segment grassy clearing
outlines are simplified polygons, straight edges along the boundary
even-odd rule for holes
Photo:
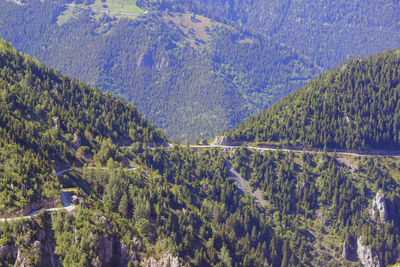
[[[140,14],[144,12],[143,10],[136,5],[136,0],[97,0],[92,4],[90,6],[92,9],[122,13],[133,13]]]
[[[110,16],[120,18],[124,18],[122,17],[134,19],[145,12],[145,11],[136,5],[136,0],[96,0],[90,4],[78,4],[74,2],[67,4],[67,10],[64,15],[68,16],[71,11],[67,11],[70,9],[74,10],[81,9],[90,9],[98,15],[104,14],[108,14]]]

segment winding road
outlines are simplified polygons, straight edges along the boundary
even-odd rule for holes
[[[264,205],[266,204],[266,202],[257,191],[253,192],[250,187],[248,183],[232,166],[229,161],[226,161],[227,167],[230,177],[235,180],[235,185],[242,191],[248,193],[254,197],[259,204]],[[286,152],[318,154],[323,154],[323,151],[309,150],[294,149],[286,148],[278,148],[246,146],[246,148],[255,150],[260,151],[275,151]],[[72,196],[71,191],[61,191],[61,195],[63,207],[46,209],[46,211],[53,211],[62,210],[71,211],[75,209],[75,206],[71,204],[71,198]],[[375,152],[369,153],[340,152],[327,152],[328,154],[345,155],[359,157],[373,156],[388,157],[400,157],[400,154],[391,154],[379,153]],[[242,146],[214,145],[190,145],[189,148],[211,148],[234,149],[238,149]],[[37,215],[40,211],[40,209],[22,217],[6,218],[0,218],[0,222],[17,220],[21,219],[27,219]],[[73,170],[72,168],[68,168],[57,172],[56,176],[58,177],[63,174]],[[164,148],[170,148],[175,145],[170,143]],[[126,167],[131,170],[135,170],[137,168],[134,166]],[[88,169],[96,169],[96,167],[85,167]],[[119,148],[130,148],[130,146],[123,146]],[[105,166],[100,169],[107,169]],[[79,167],[75,169],[82,169],[82,167]]]
[[[71,191],[61,191],[61,197],[63,205],[63,207],[57,208],[50,208],[45,210],[48,211],[52,211],[65,210],[69,212],[75,209],[75,208],[76,207],[71,204],[71,198],[72,196]],[[35,211],[34,211],[27,215],[22,217],[5,218],[1,218],[0,221],[1,222],[9,221],[13,221],[21,219],[27,219],[31,218],[36,215],[42,210],[40,209]],[[67,172],[73,170],[70,168],[57,172],[56,176],[58,177],[63,174]]]
[[[245,193],[247,193],[254,197],[257,203],[263,206],[267,205],[267,201],[262,197],[262,193],[259,189],[254,191],[251,188],[247,180],[246,180],[234,169],[229,161],[225,159],[226,166],[228,170],[230,177],[235,181],[234,183],[239,190]],[[246,146],[246,148],[255,150],[260,151],[277,151],[288,152],[301,153],[303,152],[313,154],[323,154],[323,151],[307,150],[294,149],[282,148],[268,148],[262,147]],[[372,156],[391,157],[400,157],[400,154],[391,154],[369,153],[361,154],[349,152],[326,152],[330,154],[336,153],[336,155],[346,155],[358,157]],[[238,146],[212,145],[191,145],[190,148],[212,148],[233,149],[237,149],[241,148]]]
[[[323,151],[311,150],[292,149],[284,148],[272,148],[262,147],[248,146],[244,146],[249,149],[253,149],[259,151],[275,151],[288,152],[301,153],[303,152],[313,154],[321,154],[325,153]],[[346,155],[358,157],[372,156],[389,157],[400,157],[400,154],[388,154],[375,152],[369,153],[362,153],[346,152],[342,152],[338,151],[334,152],[329,151],[327,154],[331,154],[335,153],[338,155]],[[234,149],[238,149],[242,147],[240,146],[236,146],[216,145],[191,145],[190,148],[217,148]]]
[[[75,207],[71,202],[72,197],[74,194],[72,191],[64,190],[62,191],[61,192],[61,198],[63,206],[64,207],[44,209],[46,210],[45,211],[51,212],[52,211],[65,210],[68,212],[72,211],[76,208]],[[31,218],[36,215],[42,210],[40,209],[36,210],[25,216],[16,217],[8,218],[0,218],[0,222],[11,221],[13,221],[23,219],[27,219]],[[68,168],[60,171],[56,173],[56,177],[58,177],[63,174],[73,170],[72,168]],[[126,168],[130,170],[134,170],[137,168],[134,166],[130,166]],[[85,167],[88,169],[96,169],[96,167]],[[82,167],[78,167],[75,169],[83,169]],[[106,167],[102,167],[101,169],[107,169]]]

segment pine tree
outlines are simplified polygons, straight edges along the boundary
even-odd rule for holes
[[[128,215],[128,204],[129,202],[128,197],[126,193],[124,193],[123,196],[122,196],[118,206],[118,211],[123,215],[121,216],[127,217]]]

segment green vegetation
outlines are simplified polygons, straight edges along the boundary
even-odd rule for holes
[[[227,134],[236,140],[249,140],[269,142],[275,142],[297,146],[302,145],[314,147],[352,150],[381,149],[396,150],[400,149],[400,58],[397,50],[382,53],[367,59],[357,59],[351,60],[337,69],[321,76],[300,90],[287,97],[260,114],[251,118]]]
[[[368,1],[341,1],[329,0],[323,1],[293,0],[274,0],[270,1],[260,0],[170,0],[158,1],[139,0],[138,4],[148,9],[152,8],[156,10],[166,9],[170,11],[189,12],[204,16],[228,24],[236,23],[248,28],[255,32],[262,33],[279,42],[287,45],[304,55],[309,57],[320,66],[327,70],[335,67],[352,57],[368,56],[389,49],[400,47],[400,37],[398,33],[400,29],[400,3],[396,0]]]
[[[6,42],[0,41],[0,177],[2,212],[21,208],[40,200],[53,200],[62,187],[73,187],[78,203],[73,211],[42,212],[30,219],[0,223],[0,263],[5,266],[22,265],[50,265],[77,266],[94,265],[117,266],[138,265],[150,258],[159,259],[169,254],[183,264],[194,266],[312,266],[360,265],[357,259],[357,240],[361,237],[364,245],[369,248],[384,266],[396,263],[400,250],[400,219],[397,215],[400,205],[400,159],[388,157],[357,157],[324,153],[254,152],[243,147],[229,153],[210,148],[199,151],[177,145],[171,148],[147,148],[145,142],[158,143],[166,141],[162,133],[150,126],[131,105],[71,79],[60,75],[34,60],[19,53]],[[364,117],[382,118],[379,122],[386,127],[395,123],[382,115],[382,111],[391,112],[395,101],[398,111],[398,52],[391,51],[366,60],[353,60],[344,67],[323,76],[292,96],[294,102],[284,105],[286,100],[274,106],[272,129],[305,105],[307,99],[313,116],[326,119],[316,111],[325,111],[316,104],[323,102],[326,110],[335,114],[334,103],[349,103],[341,109],[362,116],[350,118],[364,122]],[[260,193],[267,205],[260,206],[251,195],[241,192],[229,174],[226,161],[231,162],[253,189]],[[84,164],[82,169],[75,169],[56,179],[53,165]],[[371,207],[378,191],[384,196],[385,216]],[[318,123],[316,119],[295,117],[305,124],[299,128],[308,129],[307,121]],[[357,106],[353,98],[369,97],[363,106]],[[135,170],[122,167],[121,161],[138,166]],[[347,247],[347,257],[342,257],[343,247]],[[132,146],[127,148],[120,145],[132,142]],[[365,139],[372,147],[378,143]],[[334,97],[346,96],[339,99],[350,101],[338,101]],[[327,134],[337,129],[326,128]],[[396,147],[394,140],[386,139]],[[259,116],[269,116],[267,111]]]
[[[95,0],[93,4],[89,5],[95,9],[99,8],[103,8],[104,10],[117,12],[134,13],[143,13],[143,10],[136,5],[136,0]],[[103,7],[106,5],[108,7]]]
[[[114,19],[104,14],[96,14],[87,9],[66,7],[64,1],[47,1],[43,3],[38,0],[31,1],[22,7],[3,0],[0,4],[0,36],[24,52],[35,57],[65,74],[77,78],[122,97],[133,104],[160,129],[164,130],[167,136],[176,140],[188,140],[192,142],[201,138],[209,138],[214,134],[234,126],[249,116],[255,114],[280,97],[302,86],[320,70],[308,59],[300,55],[295,51],[261,35],[256,34],[238,27],[228,26],[196,15],[161,12],[152,12],[135,20],[123,19]]]
[[[395,263],[400,249],[398,242],[400,235],[400,222],[396,211],[400,204],[399,191],[400,179],[400,163],[399,159],[375,157],[367,157],[359,158],[322,154],[266,152],[266,153],[252,152],[243,148],[233,153],[230,157],[234,167],[242,173],[253,187],[261,189],[268,203],[266,213],[273,217],[272,227],[276,236],[280,236],[287,244],[287,256],[283,255],[283,260],[287,259],[288,265],[293,266],[298,264],[315,266],[326,265],[332,266],[341,265],[348,266],[357,259],[355,241],[362,235],[365,244],[375,251],[384,265]],[[375,217],[376,222],[372,220],[369,211],[372,200],[380,189],[385,193],[388,220],[385,224]],[[341,259],[343,242],[349,246],[350,261]]]
[[[149,257],[158,258],[167,253],[178,257],[181,263],[187,262],[193,266],[230,266],[261,266],[265,263],[273,266],[290,265],[338,265],[357,266],[355,240],[362,236],[365,244],[375,251],[384,264],[393,264],[400,250],[398,245],[400,220],[396,216],[399,206],[400,160],[376,157],[365,158],[271,152],[262,153],[249,151],[243,148],[227,156],[217,150],[194,152],[186,148],[158,149],[144,149],[139,145],[122,153],[127,157],[133,158],[140,167],[134,172],[123,169],[84,169],[69,177],[73,183],[84,184],[86,193],[78,196],[86,201],[84,205],[71,213],[59,212],[51,218],[41,214],[28,225],[18,222],[0,225],[1,243],[10,246],[24,244],[28,248],[33,245],[21,237],[28,234],[35,240],[35,235],[38,231],[36,224],[43,224],[42,229],[55,239],[54,254],[64,266],[93,262],[98,258],[102,264],[121,265],[120,248],[127,248],[133,263]],[[261,189],[268,204],[262,209],[249,195],[242,195],[228,176],[224,157],[232,162],[254,188]],[[385,194],[388,215],[386,223],[376,222],[371,219],[369,212],[372,200],[380,188]],[[347,242],[351,256],[349,261],[341,258],[343,242]],[[24,251],[29,259],[34,257],[28,249]],[[104,257],[104,251],[110,251],[108,256]]]
[[[122,18],[124,17],[135,18],[140,14],[144,13],[143,9],[142,9],[136,5],[136,0],[97,0],[85,1],[78,0],[70,2],[69,5],[75,4],[75,7],[72,8],[81,8],[85,9],[89,8],[95,13],[99,15],[103,13],[106,13],[112,17]]]
[[[74,1],[28,1],[23,7],[9,1],[2,0],[0,4],[0,37],[13,43],[18,49],[35,57],[57,70],[120,96],[132,103],[172,139],[193,141],[203,138],[209,138],[215,133],[232,128],[250,116],[256,114],[277,100],[307,83],[324,69],[330,69],[355,56],[368,56],[379,51],[400,46],[399,31],[399,1],[387,0],[368,2],[324,1],[310,3],[306,1],[222,0],[218,1],[202,0],[167,0],[159,1],[95,0],[75,1],[79,7],[66,6]],[[107,14],[91,10],[114,11],[138,11],[137,6],[149,12],[132,20],[124,19],[112,13]]]
[[[95,155],[95,161],[105,163],[112,151],[112,144],[123,144],[135,142],[148,142],[161,143],[165,141],[164,135],[149,124],[136,110],[133,106],[115,98],[108,94],[104,94],[72,79],[60,75],[37,61],[19,53],[7,43],[0,39],[0,178],[0,213],[23,208],[28,204],[40,200],[52,199],[59,196],[60,186],[52,170],[58,165],[75,164],[89,160],[91,154]]]
[[[176,147],[167,151],[159,149],[146,149],[139,146],[127,152],[126,156],[133,157],[144,166],[134,172],[121,169],[87,169],[70,179],[80,182],[84,181],[88,185],[85,189],[89,196],[82,194],[80,198],[85,198],[85,207],[80,207],[73,213],[58,212],[52,219],[39,216],[32,221],[47,220],[47,228],[43,225],[42,230],[53,236],[55,244],[54,254],[63,265],[79,265],[95,261],[98,255],[102,255],[100,251],[109,251],[110,257],[99,257],[102,264],[119,265],[121,258],[113,250],[118,251],[117,246],[125,246],[131,255],[136,255],[133,262],[152,256],[157,258],[168,252],[179,257],[181,262],[186,261],[195,266],[213,265],[222,266],[222,262],[234,262],[242,266],[259,266],[266,262],[278,266],[281,259],[280,238],[274,237],[266,215],[249,197],[243,197],[228,177],[222,154],[216,151],[201,153],[193,153],[190,149]],[[12,247],[23,243],[27,248],[33,245],[21,237],[28,231],[38,231],[27,226],[23,228],[20,222],[0,224],[0,233],[5,234],[2,243]],[[270,252],[271,237],[276,245]],[[27,258],[32,257],[29,251],[25,251]]]

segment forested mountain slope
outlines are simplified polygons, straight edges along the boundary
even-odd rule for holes
[[[269,253],[268,245],[272,237],[271,230],[260,208],[249,198],[244,198],[229,179],[222,154],[218,152],[194,153],[188,149],[177,146],[170,150],[145,148],[144,142],[162,143],[166,138],[145,120],[133,106],[65,76],[61,76],[36,60],[23,55],[5,41],[0,41],[0,200],[0,219],[10,215],[18,216],[11,212],[36,203],[57,205],[62,188],[72,187],[81,203],[72,211],[42,212],[30,218],[6,222],[0,221],[0,266],[20,265],[47,266],[51,265],[74,266],[96,265],[129,266],[164,257],[177,262],[185,261],[200,266],[222,264],[230,265],[234,262],[244,262],[259,265],[266,261],[279,264],[281,255],[280,250]],[[55,169],[70,168],[75,164],[84,168],[71,170],[56,178]],[[138,168],[134,170],[123,168],[120,161],[128,160]],[[134,142],[130,149],[122,145]],[[275,238],[278,247],[281,239]],[[256,231],[251,240],[249,234]]]
[[[0,211],[2,215],[7,211],[18,210],[36,201],[59,198],[60,192],[60,185],[55,178],[54,167],[81,163],[86,162],[88,157],[95,155],[99,162],[106,163],[97,152],[106,150],[99,148],[113,144],[125,144],[135,142],[165,142],[165,137],[145,120],[133,106],[111,96],[102,93],[72,79],[60,75],[37,61],[19,53],[7,43],[0,39],[0,163]]]
[[[331,0],[327,1],[309,0],[275,0],[271,1],[257,0],[168,0],[164,1],[140,0],[139,3],[144,6],[156,6],[156,8],[166,8],[170,10],[189,11],[209,17],[227,23],[231,21],[244,25],[250,29],[266,35],[299,51],[303,54],[312,58],[320,66],[327,70],[336,67],[352,57],[369,56],[387,49],[392,49],[400,46],[400,2],[395,0],[366,1],[362,0],[354,1],[339,1]]]
[[[229,155],[234,167],[247,179],[253,188],[260,190],[267,203],[266,212],[271,217],[275,236],[282,236],[284,240],[282,266],[310,265],[315,266],[389,266],[399,261],[400,251],[399,243],[400,233],[400,222],[397,210],[400,206],[399,190],[400,178],[400,164],[399,157],[357,157],[337,154],[277,152],[257,152],[242,148]]]
[[[147,148],[142,142],[162,142],[166,139],[144,120],[132,106],[71,79],[58,74],[34,60],[20,54],[3,40],[0,44],[0,161],[0,186],[2,210],[19,208],[36,201],[56,198],[62,188],[72,187],[78,202],[73,210],[43,211],[31,218],[0,222],[0,264],[6,266],[23,265],[46,266],[134,266],[152,263],[198,266],[297,266],[357,266],[370,263],[378,266],[394,264],[400,260],[400,221],[397,215],[400,205],[400,163],[398,157],[356,157],[330,153],[259,152],[241,147],[229,152],[207,147],[193,149],[183,146]],[[256,202],[251,194],[240,191],[227,168],[231,164],[239,172],[251,190],[258,193],[263,202]],[[392,51],[369,60],[395,62],[398,52]],[[56,178],[53,167],[69,168],[74,164],[84,164],[81,169],[74,168]],[[120,164],[124,159],[137,168],[133,170]],[[356,72],[357,68],[349,63],[346,69]],[[134,141],[131,147],[119,146]]]
[[[20,50],[33,56],[57,70],[123,97],[134,104],[150,120],[158,127],[165,130],[167,136],[175,139],[192,141],[202,137],[209,137],[213,134],[233,126],[249,116],[256,113],[273,101],[300,87],[321,71],[311,61],[293,50],[261,35],[255,34],[240,28],[217,23],[205,17],[182,13],[153,11],[134,20],[128,19],[116,19],[84,9],[65,5],[68,1],[29,1],[23,6],[4,0],[0,0],[0,36],[14,45]]]
[[[371,149],[383,149],[396,150],[400,149],[400,50],[397,49],[379,54],[366,59],[353,59],[338,68],[319,77],[311,82],[306,86],[287,97],[260,114],[251,118],[228,133],[234,140],[250,140],[268,142],[275,142],[294,145],[303,145],[312,147],[362,150]]]

